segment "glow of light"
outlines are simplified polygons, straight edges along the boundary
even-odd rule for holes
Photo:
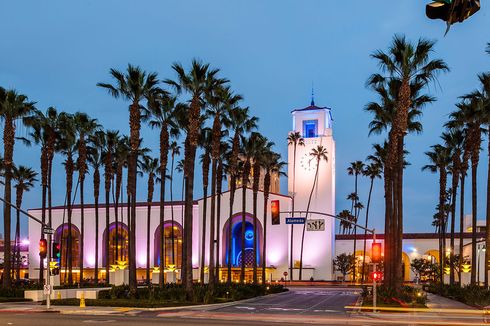
[[[95,265],[95,257],[92,253],[91,255],[87,255],[86,260],[86,261],[88,265],[88,267],[94,267]]]
[[[146,267],[146,253],[144,254],[140,254],[138,257],[137,261],[140,267]]]
[[[27,239],[24,239],[21,241],[22,245],[29,245],[30,243],[31,242]]]
[[[272,251],[269,253],[267,253],[267,259],[270,265],[275,265],[279,263],[281,256],[278,251]]]

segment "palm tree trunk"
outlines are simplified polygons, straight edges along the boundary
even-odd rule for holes
[[[485,262],[484,267],[485,265],[484,272],[485,272],[484,281],[485,288],[488,288],[489,282],[489,273],[490,251],[490,195],[490,138],[488,144],[488,154],[487,152],[488,158],[487,178],[487,182],[486,215],[486,226],[487,224],[486,231],[486,246],[485,255]],[[489,130],[490,132],[490,125]]]
[[[257,191],[254,191],[253,196],[253,228],[254,232],[253,241],[253,259],[254,257],[253,264],[253,284],[257,284],[258,283],[257,274],[257,243],[258,239],[257,230]]]
[[[15,262],[16,278],[18,280],[20,280],[20,261],[21,263],[20,254],[20,212],[17,208],[16,213],[16,218],[15,239],[15,255],[14,259],[16,263]],[[18,187],[16,193],[16,206],[20,208],[21,207],[23,194],[22,188]]]
[[[305,218],[305,222],[303,226],[301,243],[300,254],[300,261],[299,278],[300,282],[302,279],[303,259],[303,253],[304,241],[306,226],[306,221],[308,218],[309,210],[311,202],[312,197],[318,177],[319,173],[319,164],[320,160],[318,158],[317,161],[317,165],[313,184],[309,197],[308,203],[307,206]]]
[[[94,274],[95,284],[99,284],[99,197],[100,177],[99,170],[95,169],[93,177],[94,187],[94,195],[95,217],[95,265]]]
[[[79,264],[80,272],[79,283],[82,284],[84,279],[83,277],[84,271],[84,254],[83,256],[84,250],[84,180],[84,176],[83,175],[80,179],[80,205],[81,222],[80,227],[81,225],[80,236],[80,241],[79,260]]]
[[[185,241],[185,233],[186,227],[184,215],[185,207],[185,196],[186,178],[184,173],[182,182],[181,203],[182,203],[181,208],[181,219],[183,230],[183,238],[181,254],[181,282],[184,283],[185,281],[186,272],[187,268],[187,261],[186,250],[187,244]]]
[[[261,270],[262,285],[266,284],[266,252],[267,246],[267,222],[268,204],[270,185],[270,172],[271,171],[267,170],[264,179],[264,192],[263,221],[264,225],[263,229],[264,229],[262,252],[263,253],[262,260],[262,272]],[[292,275],[291,273],[290,279],[292,279]]]
[[[73,160],[69,157],[66,162],[66,180],[67,196],[68,230],[67,248],[68,252],[67,254],[68,276],[68,284],[71,285],[73,284],[73,276],[72,272],[73,266],[73,250],[72,227],[73,229],[72,222],[72,204],[71,200],[72,196],[72,191],[73,169]]]
[[[171,245],[172,255],[171,253],[172,264],[175,265],[175,252],[174,229],[175,225],[174,216],[173,193],[173,185],[174,165],[174,156],[172,155],[171,169],[170,186],[170,193],[171,213],[171,221],[172,225],[171,232]]]
[[[150,189],[150,179],[148,182],[148,193],[147,214],[147,230],[146,247],[147,251],[146,260],[146,282],[149,286],[150,282],[150,236],[151,214],[151,207],[152,195],[149,193],[153,190]],[[152,178],[151,174],[148,178]]]
[[[205,280],[205,253],[206,233],[207,223],[206,219],[207,211],[207,186],[203,186],[203,196],[204,194],[203,201],[202,224],[202,229],[201,250],[200,272],[200,282],[204,284]],[[210,278],[210,273],[208,269],[208,278]],[[203,178],[207,177],[203,175]],[[211,247],[209,249],[211,252]]]
[[[356,249],[357,245],[357,225],[354,225],[354,236],[353,253],[354,257],[353,276],[353,281],[355,284],[357,273],[356,275],[357,263]],[[354,200],[355,201],[354,210],[355,223],[357,224],[358,218],[358,209],[357,205],[358,199],[358,175],[356,171],[355,173],[355,194],[356,196]]]
[[[209,248],[210,252],[209,257],[209,288],[212,294],[216,286],[215,285],[216,278],[215,275],[215,232],[216,202],[216,190],[217,160],[212,158],[211,169],[211,203],[210,226],[210,231]]]
[[[166,257],[165,256],[165,225],[164,227],[165,221],[164,211],[165,191],[165,184],[166,168],[164,169],[160,168],[160,176],[161,180],[160,187],[160,201],[159,205],[160,209],[159,215],[160,233],[159,232],[160,250],[159,281],[159,286],[163,289],[164,283],[164,273]],[[173,229],[174,225],[172,220],[172,233],[173,234]],[[173,242],[173,235],[172,239]],[[173,255],[173,248],[172,253]]]
[[[4,140],[4,156],[5,172],[4,195],[6,203],[11,203],[11,192],[13,157],[15,130],[15,126],[11,117],[6,114],[5,120],[3,140]],[[3,288],[11,288],[11,231],[11,208],[8,204],[4,203],[4,259],[3,282]],[[41,264],[42,266],[42,259]]]
[[[476,243],[477,213],[477,163],[476,165],[472,156],[472,164],[471,168],[472,172],[472,266],[475,266],[476,262],[476,256],[477,252]],[[471,284],[475,285],[476,281],[476,269],[472,267],[471,272]]]
[[[184,282],[185,288],[188,295],[192,295],[193,289],[193,271],[192,260],[193,220],[193,200],[194,178],[194,171],[196,152],[196,146],[187,143],[185,152],[185,164],[184,162],[186,179],[185,196],[185,210],[184,214],[186,227],[185,229],[186,255],[185,253],[186,261],[186,272]]]
[[[236,178],[232,171],[230,179],[230,184],[231,190],[230,188],[229,211],[228,227],[227,234],[228,232],[227,254],[227,283],[230,287],[232,280],[232,242],[232,224],[234,200],[235,193],[236,187]]]
[[[384,251],[384,284],[386,288],[391,288],[392,284],[392,266],[391,261],[393,260],[392,247],[392,238],[391,234],[392,230],[392,212],[393,194],[392,173],[392,169],[388,166],[385,165],[384,176],[385,203],[385,229],[384,236],[385,234]]]
[[[292,202],[292,212],[291,217],[294,217],[295,207],[295,195],[296,197],[295,188],[295,184],[296,160],[297,146],[297,142],[295,141],[293,145],[293,181],[292,179],[293,184],[292,189],[293,187]],[[290,227],[291,231],[290,240],[290,260],[289,265],[290,273],[289,271],[290,279],[291,280],[293,280],[294,254],[293,256],[294,242],[294,224],[291,224]]]
[[[216,276],[215,278],[217,283],[219,281],[220,273],[220,233],[220,229],[221,199],[222,189],[223,169],[222,160],[218,160],[218,163],[216,180],[217,186],[216,184],[217,192],[216,190],[217,195],[216,224],[216,255],[215,268],[218,270],[215,272]]]
[[[105,201],[106,223],[105,231],[106,229],[105,248],[105,263],[104,261],[106,272],[106,283],[109,284],[110,282],[109,274],[110,268],[110,242],[111,234],[109,226],[110,226],[110,216],[109,198],[110,194],[108,189],[106,187],[105,192]],[[116,229],[117,234],[119,230]]]
[[[458,182],[459,178],[458,171],[452,171],[452,184],[451,188],[452,192],[451,197],[451,218],[450,241],[450,285],[453,286],[455,281],[455,268],[454,264],[455,242],[455,223],[456,205],[456,201]]]
[[[464,210],[465,184],[465,180],[466,170],[463,169],[461,173],[460,180],[461,184],[460,203],[460,227],[459,250],[459,268],[458,275],[460,287],[462,287],[462,270],[463,260],[464,238]]]
[[[243,173],[242,178],[242,212],[241,221],[242,219],[241,228],[241,260],[240,283],[244,283],[245,281],[245,240],[246,218],[246,198],[247,180],[248,176],[247,173]],[[244,166],[244,170],[246,169]]]
[[[366,252],[366,245],[367,233],[368,221],[370,205],[374,181],[374,178],[371,178],[370,186],[368,195],[368,199],[366,208],[365,223],[364,237],[363,246],[363,262],[362,269],[361,273],[362,273],[361,277],[361,281],[363,282],[368,278],[365,278],[365,268],[366,262],[365,264]]]

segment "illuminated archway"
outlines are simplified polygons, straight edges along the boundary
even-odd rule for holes
[[[60,266],[63,267],[67,266],[66,261],[67,263],[68,241],[69,227],[68,222],[59,226],[56,230],[54,238],[54,241],[60,243],[60,249],[61,257]],[[80,253],[80,240],[81,238],[79,229],[74,225],[72,224],[71,228],[72,246],[72,267],[79,267]]]
[[[430,250],[426,251],[424,255],[428,256],[428,260],[432,262],[433,263],[439,263],[439,251],[435,249]]]
[[[254,258],[253,255],[253,246],[254,240],[257,241],[257,264],[260,265],[262,260],[263,254],[262,242],[263,240],[263,230],[262,225],[258,219],[256,220],[257,236],[255,236],[253,228],[253,217],[247,213],[245,220],[245,249],[242,251],[242,217],[240,213],[235,215],[231,218],[232,222],[231,227],[232,227],[231,234],[231,265],[234,267],[240,267],[242,259],[244,259],[246,267],[252,267]],[[228,219],[223,228],[222,233],[223,244],[221,256],[225,266],[228,264],[228,249],[230,245],[229,230],[230,220]]]
[[[404,252],[402,252],[402,265],[403,277],[404,281],[410,281],[410,260],[408,255]]]
[[[177,268],[181,268],[182,256],[182,240],[183,230],[182,226],[178,223],[174,221],[173,227],[172,225],[172,221],[165,221],[164,224],[164,248],[165,266],[173,265]],[[161,244],[159,239],[161,233],[161,229],[160,224],[156,229],[154,235],[154,266],[160,266],[160,252]],[[173,253],[172,250],[172,245],[173,247]]]
[[[117,222],[117,231],[116,228],[116,223],[114,222],[109,225],[109,265],[113,265],[116,264],[116,261],[124,261],[128,260],[129,250],[128,233],[128,229],[127,225],[121,222]],[[102,253],[103,264],[105,267],[106,257],[107,235],[107,230],[105,230],[103,234]]]

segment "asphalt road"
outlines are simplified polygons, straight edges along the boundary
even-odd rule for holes
[[[225,307],[197,307],[190,309],[154,310],[103,308],[95,310],[73,310],[62,313],[44,313],[16,310],[8,310],[7,306],[0,308],[0,325],[61,326],[100,324],[117,325],[183,325],[231,325],[235,326],[262,325],[278,325],[285,326],[307,324],[338,325],[454,325],[485,325],[484,317],[473,315],[446,315],[435,313],[360,313],[345,311],[344,306],[354,304],[359,296],[359,290],[344,288],[293,288],[286,293],[253,299],[232,304]]]

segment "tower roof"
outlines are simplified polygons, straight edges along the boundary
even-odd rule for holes
[[[303,111],[318,110],[326,110],[330,111],[332,109],[328,107],[320,107],[315,105],[313,101],[312,102],[309,106],[308,106],[304,108],[299,109],[295,109],[290,112],[294,112]]]

